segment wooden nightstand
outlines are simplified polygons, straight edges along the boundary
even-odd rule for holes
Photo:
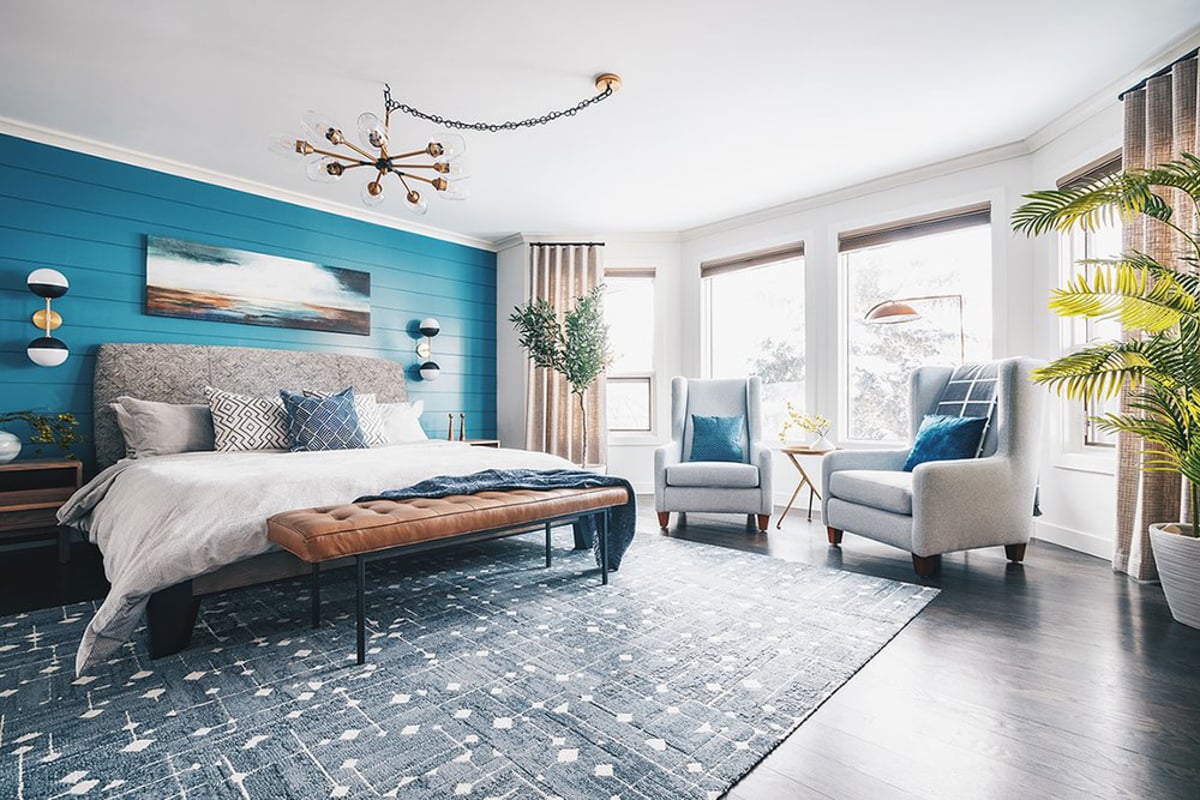
[[[57,536],[59,563],[68,563],[70,556],[70,529],[57,524],[56,513],[63,503],[82,485],[82,463],[74,460],[35,459],[0,464],[0,543],[13,539],[26,539],[36,536],[40,533]]]
[[[466,439],[465,441],[472,446],[479,447],[500,448],[500,441],[495,439]]]

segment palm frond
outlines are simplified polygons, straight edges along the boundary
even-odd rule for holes
[[[1033,371],[1032,378],[1035,383],[1044,384],[1071,399],[1086,399],[1093,400],[1106,399],[1116,395],[1125,381],[1139,379],[1146,370],[1153,368],[1153,364],[1142,351],[1144,343],[1136,341],[1106,343],[1083,348],[1063,356],[1054,362]]]
[[[1049,307],[1060,316],[1080,316],[1098,319],[1117,319],[1126,327],[1157,333],[1177,325],[1184,316],[1197,314],[1198,300],[1169,271],[1154,275],[1146,268],[1136,268],[1120,263],[1115,266],[1101,266],[1091,276],[1081,275],[1068,283],[1065,288],[1052,290]]]
[[[1138,171],[1118,173],[1095,180],[1080,186],[1034,192],[1024,195],[1027,201],[1013,212],[1011,220],[1015,230],[1031,235],[1038,235],[1054,230],[1065,231],[1075,228],[1093,230],[1105,224],[1132,219],[1141,214],[1162,220],[1169,220],[1172,213],[1170,205],[1153,192],[1153,186],[1147,177]]]

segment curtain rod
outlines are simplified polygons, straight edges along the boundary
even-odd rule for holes
[[[602,242],[538,242],[534,243],[530,243],[530,247],[543,247],[566,246],[598,246],[596,247],[606,246],[606,243]]]
[[[1181,56],[1146,78],[1134,86],[1121,92],[1118,96],[1119,101],[1123,100],[1128,93],[1139,90],[1144,88],[1149,80],[1166,75],[1176,65],[1187,60],[1195,58],[1200,54],[1200,48],[1197,48]]]

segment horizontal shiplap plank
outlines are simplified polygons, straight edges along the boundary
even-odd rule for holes
[[[0,381],[5,386],[0,411],[22,408],[76,412],[88,436],[91,428],[91,385],[97,345],[107,342],[191,343],[346,353],[389,359],[407,365],[410,396],[427,404],[423,424],[431,435],[444,435],[444,414],[466,413],[472,436],[495,436],[496,367],[495,255],[489,252],[10,137],[0,136]],[[151,316],[145,313],[145,236],[168,236],[370,272],[372,291],[372,333],[366,336]],[[34,366],[24,355],[25,344],[39,333],[29,320],[41,301],[24,290],[24,275],[41,265],[59,269],[72,281],[71,293],[54,304],[65,320],[57,335],[71,347],[71,356],[63,366],[50,369]],[[433,342],[434,358],[443,369],[439,381],[423,382],[417,376],[415,321],[428,316],[438,317],[443,331]]]

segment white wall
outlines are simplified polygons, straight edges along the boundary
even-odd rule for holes
[[[1046,126],[1029,140],[676,234],[613,237],[590,231],[586,236],[534,237],[530,240],[607,240],[606,264],[613,266],[654,266],[658,271],[658,327],[654,343],[659,380],[656,385],[655,431],[653,436],[610,440],[610,471],[628,476],[640,492],[651,489],[652,449],[668,436],[669,379],[674,375],[702,375],[700,262],[801,240],[806,246],[806,351],[809,371],[804,406],[834,419],[839,412],[838,369],[839,290],[837,232],[986,201],[992,205],[993,338],[996,357],[1027,354],[1050,360],[1063,352],[1059,321],[1046,308],[1047,297],[1060,276],[1058,245],[1054,235],[1032,240],[1011,233],[1007,220],[1026,192],[1054,185],[1055,180],[1120,146],[1123,113],[1115,94],[1148,72],[1200,43],[1198,35],[1153,58],[1148,64]],[[1115,484],[1112,455],[1083,456],[1064,447],[1062,401],[1052,396],[1048,399],[1041,474],[1042,517],[1037,521],[1037,537],[1102,557],[1111,556],[1115,514]],[[524,362],[506,319],[512,305],[526,297],[527,247],[519,242],[499,255],[498,407],[501,436],[507,445],[523,442]],[[777,503],[785,503],[796,480],[791,466],[781,456],[776,463]],[[818,461],[806,464],[816,478]]]
[[[1106,558],[1111,558],[1115,530],[1116,490],[1114,473],[1115,453],[1111,451],[1088,456],[1074,453],[1065,444],[1067,433],[1064,429],[1064,402],[1056,397],[1048,408],[1041,480],[1044,515],[1037,520],[1036,537]],[[1121,106],[1114,101],[1033,152],[1030,158],[1032,184],[1039,188],[1052,186],[1058,178],[1120,147],[1123,123]],[[1058,250],[1058,236],[1045,236],[1034,241],[1034,278],[1031,288],[1030,304],[1034,309],[1034,355],[1048,360],[1062,353],[1059,319],[1045,310],[1049,293],[1060,277],[1061,266]]]

